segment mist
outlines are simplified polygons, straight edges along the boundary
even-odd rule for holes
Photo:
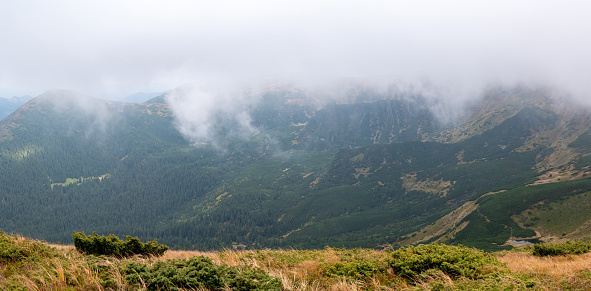
[[[211,143],[216,144],[220,143],[218,136],[221,131],[219,127],[226,127],[223,129],[231,131],[223,133],[226,137],[231,136],[241,138],[245,138],[255,133],[258,130],[252,126],[250,117],[247,111],[248,105],[254,103],[256,97],[247,94],[244,90],[230,89],[232,87],[217,87],[210,84],[186,84],[169,92],[165,95],[165,99],[171,108],[175,115],[175,121],[177,129],[186,137],[193,142],[198,143]]]
[[[50,2],[26,0],[0,3],[0,40],[0,96],[35,95],[55,88],[74,90],[100,99],[121,100],[137,92],[160,92],[180,88],[166,95],[183,133],[196,139],[207,137],[215,114],[226,114],[240,124],[244,134],[254,133],[243,108],[256,100],[257,94],[244,95],[245,91],[258,92],[274,80],[290,80],[317,96],[337,95],[341,93],[318,93],[339,87],[343,79],[362,80],[381,90],[394,85],[402,90],[430,98],[435,113],[444,121],[455,120],[466,100],[476,99],[489,84],[513,85],[519,83],[560,88],[581,102],[589,102],[591,91],[591,20],[587,14],[591,7],[587,1],[500,1],[490,2],[458,1],[308,1],[115,1],[85,2],[62,0]]]
[[[75,122],[69,125],[68,134],[72,135],[77,131],[82,129],[86,139],[100,140],[104,140],[108,135],[111,130],[113,125],[117,123],[121,117],[110,105],[111,102],[106,102],[74,91],[64,90],[51,90],[38,96],[37,100],[40,102],[47,102],[55,113],[67,115],[81,120],[89,120],[91,124],[79,126],[84,123]]]

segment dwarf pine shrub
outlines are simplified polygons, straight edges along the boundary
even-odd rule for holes
[[[411,246],[393,251],[388,261],[394,272],[403,277],[412,278],[430,270],[438,270],[452,277],[463,277],[475,279],[479,279],[506,270],[503,264],[494,256],[477,249],[463,246],[454,246],[434,244],[419,246]]]
[[[327,253],[332,253],[336,258],[332,260],[329,260],[322,264],[323,274],[332,277],[347,277],[355,280],[366,281],[371,280],[377,276],[386,274],[388,267],[388,265],[382,257],[376,256],[372,250],[353,248],[355,249],[335,248],[326,247]]]
[[[334,277],[349,277],[358,280],[367,280],[372,278],[379,274],[385,273],[387,268],[383,262],[376,260],[371,260],[363,261],[359,261],[345,262],[338,262],[326,265],[324,272],[327,276]]]
[[[550,244],[536,244],[532,246],[528,246],[527,250],[531,252],[532,255],[537,256],[556,256],[572,254],[582,254],[587,253],[591,251],[591,244],[579,241],[572,242],[568,241],[564,243]]]
[[[149,290],[205,289],[210,290],[281,290],[281,280],[270,276],[259,269],[246,268],[239,270],[239,268],[220,265],[215,265],[212,260],[203,256],[198,256],[188,259],[183,259],[171,260],[164,262],[160,261],[151,266],[141,263],[131,263],[125,266],[121,272],[125,274],[125,279],[127,283],[133,286],[144,286]]]
[[[94,231],[92,235],[87,236],[82,232],[76,232],[72,235],[75,247],[81,253],[96,255],[103,255],[121,257],[129,257],[137,254],[142,255],[146,255],[161,256],[169,248],[166,245],[158,244],[156,239],[146,243],[142,243],[137,237],[125,236],[126,240],[122,241],[116,236],[112,234],[108,236],[99,236]]]
[[[0,261],[13,262],[31,260],[47,257],[56,256],[55,251],[47,246],[46,244],[26,238],[7,234],[0,230]]]

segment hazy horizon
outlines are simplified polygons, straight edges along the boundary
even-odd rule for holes
[[[591,40],[585,36],[591,34],[591,21],[586,15],[591,5],[583,1],[497,1],[488,3],[467,1],[414,1],[410,3],[394,1],[165,1],[115,1],[85,2],[64,0],[48,2],[30,0],[0,3],[0,37],[4,45],[0,47],[0,96],[37,95],[52,89],[70,89],[98,98],[118,100],[135,93],[168,91],[188,83],[227,87],[257,84],[270,79],[292,79],[311,84],[319,84],[340,78],[362,78],[374,80],[400,80],[411,83],[427,80],[438,85],[462,91],[476,91],[489,82],[507,84],[518,82],[543,84],[560,87],[585,100],[591,93]]]

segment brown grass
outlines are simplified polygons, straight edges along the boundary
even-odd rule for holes
[[[56,244],[52,244],[48,243],[48,247],[49,246],[53,248],[58,250],[59,251],[71,251],[75,250],[75,249],[74,245],[68,245]]]
[[[260,268],[272,276],[282,279],[282,286],[284,290],[310,291],[323,290],[366,290],[370,289],[381,290],[396,290],[383,286],[382,282],[387,278],[374,278],[368,282],[343,278],[336,278],[328,277],[323,273],[325,265],[343,261],[341,250],[329,248],[325,250],[315,251],[281,250],[259,250],[255,251],[249,250],[227,250],[212,252],[188,251],[168,251],[161,257],[155,260],[185,259],[195,256],[204,256],[210,258],[217,264],[223,264],[236,267],[245,266]],[[381,260],[386,258],[387,252],[372,250],[360,250],[356,255],[356,259],[363,260]],[[387,279],[391,279],[391,273]]]
[[[539,257],[523,252],[510,252],[498,257],[502,262],[506,263],[510,270],[516,273],[530,275],[542,275],[549,276],[556,280],[576,275],[584,271],[591,271],[591,253],[580,255],[573,255],[550,257]]]
[[[537,257],[525,252],[505,252],[497,254],[498,259],[506,264],[511,272],[498,277],[479,280],[464,278],[452,278],[440,271],[428,272],[410,282],[397,276],[391,269],[385,272],[363,280],[356,280],[349,277],[331,277],[326,274],[326,266],[338,263],[357,261],[384,261],[390,256],[388,252],[368,249],[338,249],[328,248],[324,250],[312,251],[290,250],[227,250],[211,252],[168,250],[163,256],[156,258],[146,258],[136,257],[125,259],[108,258],[100,264],[111,269],[116,286],[128,287],[123,274],[118,272],[118,267],[132,261],[153,264],[158,261],[178,259],[186,259],[197,256],[204,256],[212,259],[214,263],[242,268],[249,267],[256,267],[281,280],[283,290],[304,291],[331,290],[430,290],[434,289],[451,290],[465,290],[478,289],[495,290],[502,289],[525,290],[527,281],[534,282],[535,290],[591,290],[591,254],[550,257]],[[48,244],[57,251],[58,256],[48,258],[40,264],[18,264],[18,272],[9,270],[11,265],[0,263],[0,290],[3,286],[3,276],[13,275],[12,280],[29,290],[105,290],[98,273],[91,268],[87,257],[77,252],[72,245]],[[16,236],[15,240],[22,244],[28,243],[25,237]],[[66,277],[76,281],[76,287],[66,283]]]
[[[163,260],[184,259],[196,256],[204,256],[210,258],[217,264],[223,264],[236,267],[249,266],[260,268],[270,275],[281,279],[283,290],[304,291],[312,291],[329,290],[333,291],[358,290],[426,290],[433,289],[433,283],[447,290],[459,289],[466,290],[466,287],[457,287],[461,285],[473,286],[466,280],[455,281],[445,274],[436,272],[422,277],[412,284],[392,274],[377,276],[367,281],[354,280],[349,278],[327,277],[323,272],[325,265],[343,261],[343,255],[340,249],[329,249],[318,251],[276,250],[227,250],[211,252],[193,251],[180,251],[168,250],[162,257],[150,259],[152,262]],[[524,252],[506,252],[498,254],[499,260],[505,263],[513,273],[524,276],[537,282],[535,290],[560,290],[564,289],[585,290],[591,290],[591,278],[580,277],[586,272],[591,272],[591,254],[562,256],[556,257],[537,257]],[[86,268],[79,269],[81,264],[75,260],[70,265],[63,268],[70,272],[79,273],[86,273],[88,280],[84,285],[94,287],[102,291],[97,276]],[[359,260],[383,260],[388,256],[387,252],[374,250],[361,250],[355,257]],[[65,255],[77,254],[73,246],[51,245]],[[498,284],[508,288],[514,287],[510,275]],[[63,286],[59,276],[45,286]],[[123,278],[117,278],[120,284],[125,285]],[[134,258],[148,263],[149,259]],[[114,267],[118,260],[113,258]]]
[[[179,251],[167,251],[161,260],[184,258],[201,255],[211,258],[215,263],[233,266],[242,266],[246,265],[260,268],[268,273],[281,279],[284,290],[369,290],[427,290],[432,288],[435,281],[446,290],[457,289],[459,284],[479,285],[462,280],[456,282],[443,273],[434,273],[423,277],[411,284],[389,273],[386,277],[375,277],[367,281],[360,281],[344,278],[328,278],[323,273],[323,265],[344,261],[339,249],[329,249],[319,251],[300,251],[290,250],[278,251],[274,250],[244,251],[228,250],[217,252]],[[591,271],[591,254],[562,256],[556,257],[537,257],[524,252],[505,252],[498,254],[499,260],[505,263],[512,272],[530,279],[536,281],[536,290],[560,290],[564,289],[585,290],[591,290],[591,278],[583,276]],[[356,259],[363,260],[384,260],[388,255],[385,251],[363,250]],[[498,284],[508,288],[513,288],[511,274]],[[382,284],[386,281],[396,283]],[[458,289],[465,290],[466,286]]]

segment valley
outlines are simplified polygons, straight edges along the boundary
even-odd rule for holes
[[[462,118],[450,123],[442,120],[425,97],[352,89],[344,98],[319,102],[313,94],[296,88],[277,88],[263,93],[254,103],[240,105],[232,111],[208,112],[214,121],[204,140],[179,132],[181,120],[163,95],[141,104],[99,100],[70,91],[51,91],[35,98],[0,122],[0,217],[2,230],[52,242],[69,243],[72,231],[137,236],[143,240],[157,239],[175,249],[217,250],[242,244],[247,249],[276,248],[318,249],[325,246],[379,248],[385,245],[398,247],[433,242],[472,246],[487,250],[511,249],[510,240],[536,237],[546,241],[590,238],[586,196],[591,190],[588,168],[591,164],[591,121],[588,109],[565,105],[560,94],[547,89],[519,87],[490,89],[463,110]]]

